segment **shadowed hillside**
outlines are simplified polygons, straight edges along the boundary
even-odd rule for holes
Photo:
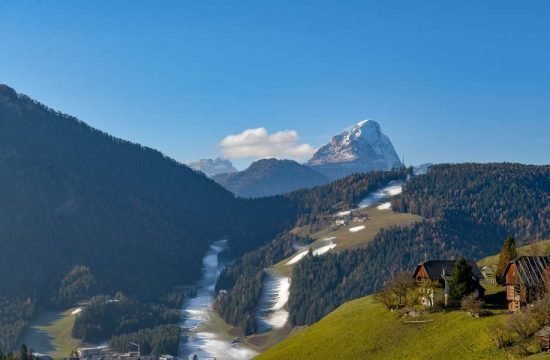
[[[252,249],[271,239],[291,222],[294,212],[285,199],[240,200],[211,180],[152,149],[115,138],[93,128],[75,118],[55,111],[3,85],[0,89],[0,292],[7,302],[23,310],[9,312],[16,319],[29,319],[28,303],[52,306],[66,306],[81,298],[99,292],[110,293],[120,291],[140,297],[154,298],[176,285],[191,284],[198,278],[202,264],[201,259],[209,243],[227,236],[232,254]],[[19,322],[11,320],[5,329],[0,318],[0,333],[18,334]]]

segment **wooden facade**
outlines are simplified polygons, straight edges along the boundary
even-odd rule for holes
[[[547,280],[550,267],[550,257],[546,256],[521,256],[509,262],[505,270],[504,274],[506,289],[506,295],[508,303],[508,308],[509,312],[515,312],[520,311],[528,305],[541,297],[545,292],[548,287]]]
[[[415,280],[418,282],[429,281],[431,280],[424,266],[420,266],[420,267],[417,272],[416,270],[415,276]]]
[[[448,306],[449,292],[449,286],[454,268],[456,264],[456,260],[427,260],[417,265],[412,276],[425,294],[421,299],[421,303],[425,306],[434,306],[436,301],[434,297],[436,290],[443,293],[443,300],[444,306]],[[477,298],[483,298],[485,289],[480,285],[480,281],[483,277],[477,265],[473,262],[468,262],[472,269],[473,276],[472,280],[477,285],[474,294]],[[427,288],[425,284],[429,284]]]
[[[506,294],[508,302],[508,310],[511,312],[515,312],[521,310],[522,308],[527,302],[525,287],[522,287],[520,279],[518,275],[517,264],[511,264],[508,270],[505,274],[506,290]]]

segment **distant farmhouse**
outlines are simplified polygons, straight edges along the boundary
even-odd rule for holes
[[[435,302],[434,293],[437,288],[443,289],[444,299],[444,306],[448,306],[448,302],[450,287],[449,285],[452,277],[452,273],[456,264],[456,260],[427,260],[417,265],[413,273],[413,277],[418,285],[433,284],[433,288],[425,288],[426,293],[421,300],[423,306],[434,306]],[[472,279],[476,285],[476,289],[473,295],[477,298],[483,298],[485,290],[480,284],[480,282],[484,277],[475,263],[468,260],[468,264],[472,267],[473,278]]]
[[[346,211],[341,211],[334,215],[334,220],[335,226],[345,226],[353,222],[355,223],[358,222],[364,222],[367,220],[367,216],[359,214],[361,213],[357,210],[348,210]]]
[[[541,298],[543,294],[547,291],[550,279],[550,256],[521,256],[508,263],[503,275],[505,279],[506,289],[506,295],[508,302],[508,311],[513,312],[521,310],[531,303]]]
[[[495,270],[490,266],[484,266],[480,269],[484,279],[482,281],[487,284],[496,285],[497,283]]]

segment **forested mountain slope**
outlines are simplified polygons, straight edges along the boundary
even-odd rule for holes
[[[427,218],[444,218],[444,211],[451,209],[462,212],[475,223],[489,223],[497,225],[505,231],[512,234],[519,239],[541,239],[550,232],[550,166],[540,166],[517,164],[486,164],[464,163],[466,164],[440,165],[431,167],[429,176],[418,176],[407,184],[402,195],[394,200],[392,205],[397,211],[414,213]]]
[[[404,187],[403,193],[392,200],[395,209],[423,215],[426,219],[406,227],[396,227],[382,230],[366,248],[318,257],[307,257],[295,266],[292,277],[289,302],[290,322],[295,325],[310,324],[317,321],[344,302],[376,291],[392,273],[401,270],[410,270],[415,264],[430,258],[454,258],[465,256],[475,260],[497,251],[504,238],[509,234],[524,242],[546,238],[550,235],[550,166],[534,166],[515,164],[459,164],[433,166],[427,175],[413,177]]]
[[[263,284],[264,270],[289,256],[295,251],[294,246],[307,243],[309,239],[290,233],[284,233],[279,236],[271,243],[251,252],[245,254],[224,269],[217,284],[217,290],[227,290],[217,298],[216,309],[226,322],[241,328],[247,335],[256,332],[257,326],[254,315],[259,302]],[[279,197],[290,202],[296,211],[296,226],[306,225],[321,222],[333,224],[332,214],[342,210],[350,209],[359,203],[368,193],[380,188],[394,180],[404,180],[408,173],[405,169],[397,171],[383,171],[352,175],[329,184],[311,189],[305,189],[289,193]]]
[[[309,188],[325,184],[329,182],[327,178],[314,170],[308,167],[291,160],[263,159],[253,163],[245,170],[238,172],[215,175],[211,178],[235,194],[242,197],[262,197],[281,194],[304,188]]]
[[[117,291],[140,297],[154,298],[176,285],[193,283],[198,278],[202,264],[201,259],[209,243],[227,236],[233,255],[256,248],[295,221],[295,211],[286,199],[276,198],[259,201],[238,199],[213,181],[152,149],[115,138],[93,128],[75,118],[52,110],[2,84],[0,90],[0,295],[0,302],[23,309],[10,311],[11,317],[20,312],[23,324],[34,304],[49,306],[62,306],[94,293],[113,293]],[[1,318],[0,323],[0,339],[17,337],[19,327],[14,319]]]

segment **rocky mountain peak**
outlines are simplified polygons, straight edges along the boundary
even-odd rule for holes
[[[220,174],[227,173],[232,173],[238,171],[232,164],[230,160],[219,157],[215,159],[203,159],[193,162],[186,164],[193,169],[202,172],[209,177]]]
[[[376,170],[390,170],[393,168],[401,166],[401,162],[390,140],[386,135],[382,133],[379,123],[373,120],[363,120],[350,129],[345,131],[339,135],[333,137],[329,143],[321,147],[307,163],[307,165],[315,168],[330,178],[341,177],[356,172],[360,172]]]

